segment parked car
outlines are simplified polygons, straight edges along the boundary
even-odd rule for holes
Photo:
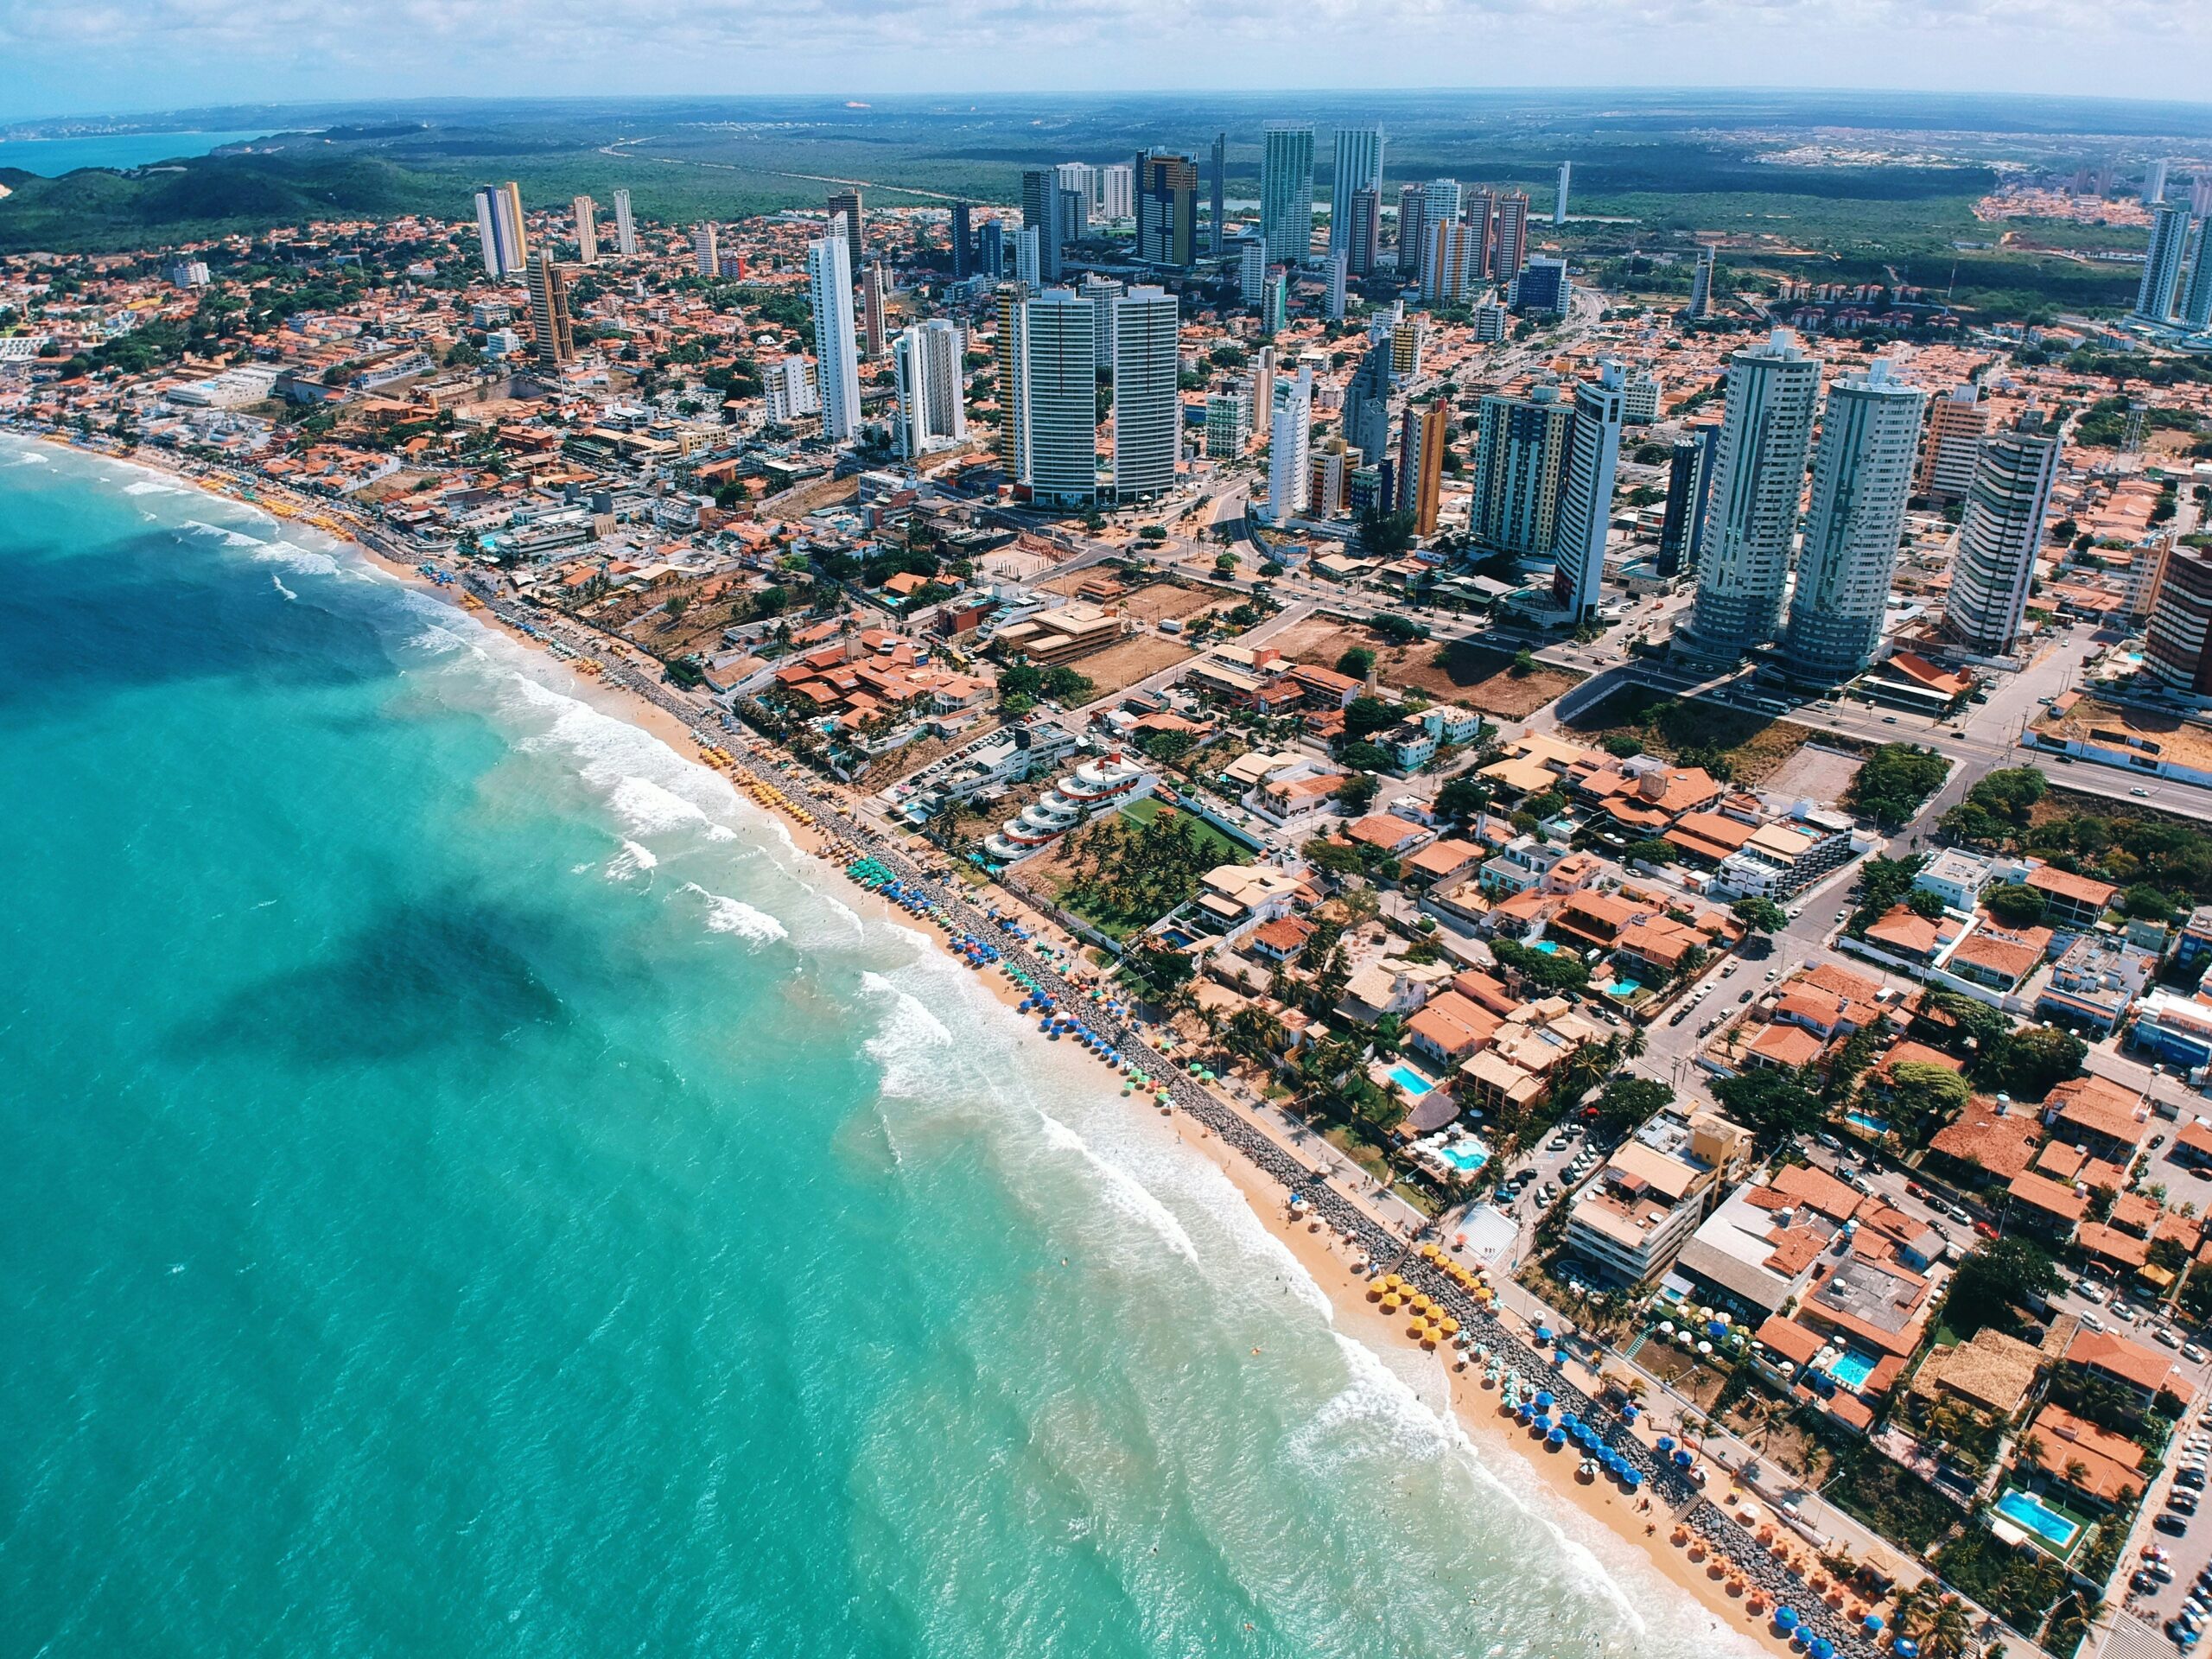
[[[1981,1237],[1994,1240],[1999,1236],[1999,1230],[1992,1224],[1985,1221],[1977,1220],[1972,1223],[1974,1231]]]
[[[2169,1328],[2161,1326],[2153,1331],[2154,1340],[2171,1350],[2178,1351],[2182,1344],[2180,1337]]]
[[[2152,1523],[2158,1530],[2177,1536],[2186,1535],[2189,1529],[2188,1517],[2171,1510],[2161,1511]]]
[[[2194,1516],[2197,1512],[2198,1500],[2195,1494],[2187,1491],[2176,1491],[2170,1494],[2167,1502],[2168,1507],[2185,1515]]]
[[[1905,1190],[1909,1196],[1917,1198],[1926,1198],[1929,1195],[1917,1183],[1910,1180],[1906,1183]]]
[[[2193,1363],[2202,1363],[2212,1357],[2207,1351],[2194,1342],[2184,1342],[2181,1350],[2183,1357]],[[2207,1417],[2212,1417],[2212,1413],[2208,1413]]]
[[[2101,1306],[2107,1300],[2109,1293],[2102,1287],[2086,1278],[2076,1281],[2074,1287],[2077,1294],[2094,1303]]]
[[[2141,1316],[2138,1310],[2126,1303],[2116,1300],[2110,1305],[2109,1311],[2114,1318],[2125,1324],[2133,1325],[2138,1322]]]
[[[1840,1152],[1843,1149],[1841,1141],[1834,1135],[1825,1132],[1820,1132],[1815,1136],[1816,1141],[1821,1145],[1833,1151]]]

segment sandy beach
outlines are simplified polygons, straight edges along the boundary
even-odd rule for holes
[[[1672,1541],[1675,1517],[1656,1497],[1643,1500],[1612,1482],[1577,1479],[1577,1455],[1545,1450],[1499,1408],[1499,1395],[1483,1386],[1481,1367],[1471,1363],[1465,1370],[1446,1370],[1452,1414],[1487,1458],[1511,1458],[1523,1464],[1556,1500],[1596,1522],[1649,1560],[1654,1570],[1711,1614],[1716,1626],[1783,1653],[1789,1647],[1765,1614],[1750,1611],[1755,1599],[1728,1592],[1728,1565],[1718,1556],[1693,1561],[1688,1550]],[[1374,1351],[1410,1345],[1399,1319],[1384,1317],[1367,1299],[1367,1283],[1353,1271],[1348,1249],[1333,1231],[1293,1213],[1281,1183],[1212,1132],[1178,1111],[1178,1138],[1206,1156],[1227,1174],[1262,1223],[1287,1249],[1332,1301],[1338,1328]],[[569,690],[601,709],[650,732],[686,760],[702,760],[700,734],[677,715],[621,684],[579,671]],[[315,525],[316,532],[342,541],[385,572],[548,656],[556,656],[546,640],[527,635],[486,607],[464,606],[455,589],[429,581],[416,569],[340,531]],[[1033,937],[1069,952],[1055,960],[1073,967],[1084,959],[1061,931],[1002,888],[967,896],[1020,918]],[[265,489],[249,494],[219,474],[187,473],[162,461],[92,451],[268,511]],[[836,863],[837,838],[829,828],[785,815],[785,827],[800,852]],[[879,919],[910,925],[906,913],[874,893],[857,887],[846,899]],[[1009,1008],[1018,1005],[1024,993],[1001,972],[986,971],[975,977]],[[1210,1091],[1217,1103],[1271,1135],[1275,1132],[1217,1088]],[[835,801],[838,792],[808,776],[803,787]],[[609,645],[601,655],[636,667],[625,649]],[[738,772],[730,780],[742,795],[752,780]],[[756,757],[773,753],[756,740],[748,746]],[[1147,1098],[1128,1102],[1133,1109],[1154,1110]],[[1717,1483],[1710,1497],[1723,1502],[1731,1495]]]

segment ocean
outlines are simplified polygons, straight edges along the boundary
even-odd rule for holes
[[[916,930],[857,914],[843,886],[726,783],[617,718],[604,692],[308,531],[119,464],[0,436],[0,824],[11,899],[0,914],[0,1092],[9,1154],[0,1178],[0,1608],[10,1650],[34,1654],[665,1655],[1715,1655],[1712,1622],[1629,1550],[1443,1418],[1435,1357],[1360,1347],[1224,1176],[1076,1056],[1041,1042]]]
[[[266,136],[267,129],[239,130],[140,132],[80,135],[60,138],[0,140],[0,168],[16,168],[50,179],[84,168],[130,168],[163,161],[206,155],[220,147]]]

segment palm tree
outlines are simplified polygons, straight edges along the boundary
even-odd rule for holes
[[[1635,1059],[1645,1053],[1648,1047],[1648,1040],[1643,1027],[1635,1026],[1630,1027],[1625,1037],[1618,1039],[1620,1057],[1624,1059]]]
[[[1921,1650],[1925,1659],[1961,1659],[1971,1636],[1971,1625],[1963,1605],[1956,1597],[1946,1596],[1937,1603],[1921,1642]]]

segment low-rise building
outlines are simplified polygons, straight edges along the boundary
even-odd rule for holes
[[[2158,964],[2155,955],[2097,933],[2084,933],[2061,956],[2036,1003],[2036,1014],[2040,1018],[2090,1031],[2099,1037],[2110,1034],[2124,1022],[2131,1007],[2146,987]]]
[[[1652,1279],[1667,1270],[1711,1207],[1726,1175],[1750,1156],[1750,1136],[1741,1127],[1717,1116],[1698,1112],[1685,1117],[1668,1112],[1651,1119],[1619,1147],[1575,1203],[1569,1215],[1565,1249],[1604,1277],[1630,1284]]]
[[[2124,1395],[2139,1412],[2148,1410],[2161,1392],[2186,1393],[2186,1382],[2177,1388],[2175,1367],[2160,1351],[2107,1332],[2094,1331],[2084,1327],[2076,1332],[2063,1354],[2067,1366],[2112,1384]]]

